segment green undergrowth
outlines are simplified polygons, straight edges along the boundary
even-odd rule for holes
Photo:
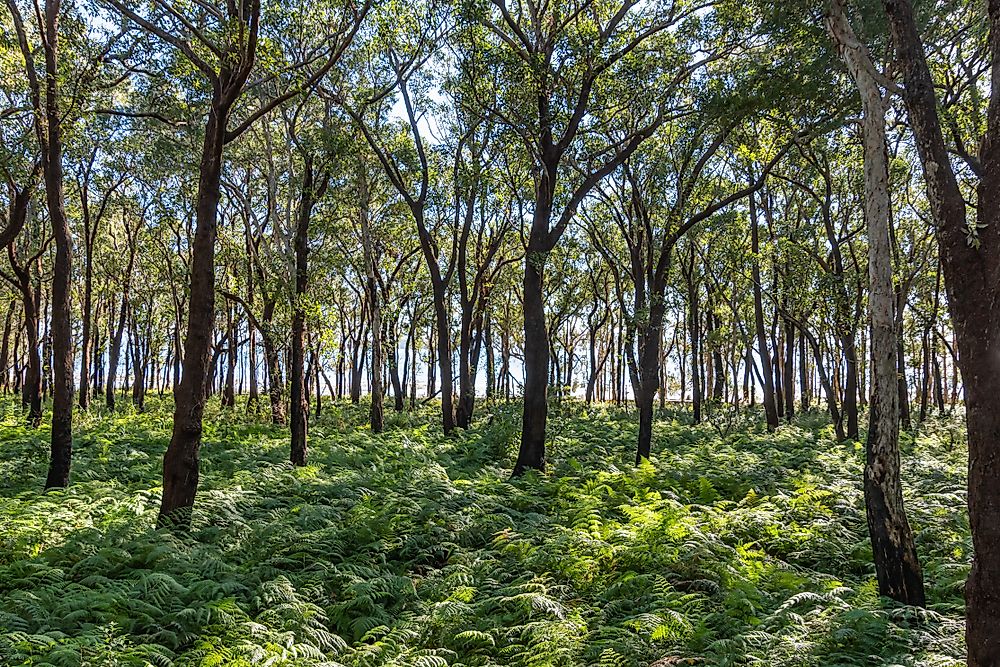
[[[43,494],[48,432],[25,429],[14,406],[5,405],[0,442],[0,665],[316,666],[647,665],[962,665],[962,589],[971,549],[964,509],[965,447],[956,424],[942,419],[903,439],[906,498],[928,584],[927,610],[893,606],[877,598],[861,495],[862,445],[836,444],[821,417],[812,415],[769,435],[753,420],[724,414],[692,427],[681,413],[661,414],[654,430],[654,460],[634,467],[635,414],[568,403],[552,410],[547,472],[508,482],[518,437],[519,411],[515,405],[482,408],[475,428],[448,439],[439,434],[433,411],[389,416],[386,433],[375,437],[366,430],[362,406],[329,406],[311,432],[309,467],[287,465],[287,431],[209,406],[202,454],[202,476],[191,534],[179,537],[155,529],[162,454],[170,435],[169,407],[154,401],[148,413],[90,414],[79,418],[72,486]]]

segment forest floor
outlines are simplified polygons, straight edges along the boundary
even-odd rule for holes
[[[0,660],[1,665],[274,665],[414,666],[533,665],[963,665],[963,588],[971,548],[965,509],[965,448],[957,422],[942,418],[903,440],[906,499],[927,581],[928,610],[886,606],[877,599],[861,493],[862,445],[837,445],[821,416],[807,416],[769,436],[751,419],[723,415],[694,428],[682,414],[661,414],[655,428],[653,462],[633,467],[634,414],[567,403],[552,409],[548,473],[508,482],[520,423],[518,405],[482,408],[476,427],[451,439],[441,437],[431,411],[390,416],[383,436],[367,432],[363,407],[327,405],[321,421],[311,428],[310,466],[298,470],[287,464],[287,431],[209,406],[202,456],[202,476],[192,532],[181,539],[153,529],[159,497],[161,456],[170,436],[170,406],[154,401],[146,414],[94,412],[79,419],[71,488],[42,494],[49,431],[25,429],[13,404],[0,404]]]

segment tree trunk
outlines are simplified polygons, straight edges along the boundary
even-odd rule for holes
[[[650,306],[648,324],[638,332],[638,368],[635,377],[638,381],[634,386],[636,403],[639,414],[639,422],[636,465],[649,458],[651,453],[651,445],[654,401],[660,386],[660,353],[663,321],[665,313],[665,301],[657,286],[653,287],[652,305]]]
[[[688,321],[690,328],[692,371],[691,375],[692,383],[692,396],[693,424],[699,424],[702,418],[701,411],[702,401],[701,346],[700,315],[698,289],[694,274],[694,267],[695,255],[693,245],[690,252],[688,271],[685,275],[686,280],[689,311]]]
[[[122,339],[127,321],[128,307],[127,290],[123,293],[117,326],[113,325],[113,336],[109,353],[109,364],[106,388],[106,405],[109,411],[114,411],[116,407],[117,373],[120,360]]]
[[[298,217],[294,238],[295,268],[294,300],[292,311],[291,342],[290,405],[291,433],[290,460],[293,465],[303,466],[307,463],[308,412],[309,400],[305,385],[305,319],[308,290],[309,229],[312,210],[317,194],[323,187],[314,183],[314,168],[311,156],[306,156],[303,165],[303,178],[300,196]]]
[[[4,325],[2,343],[0,343],[0,377],[0,388],[6,394],[9,390],[9,386],[10,370],[9,366],[10,356],[10,341],[16,301],[11,300],[8,307]]]
[[[78,403],[81,410],[89,409],[91,393],[90,372],[93,287],[93,268],[92,263],[93,247],[90,241],[90,231],[89,224],[85,231],[86,236],[85,241],[84,294],[81,316],[82,322],[82,335],[80,357],[80,377]]]
[[[36,428],[40,425],[42,417],[42,409],[41,386],[42,375],[39,333],[39,316],[36,302],[30,287],[22,288],[25,327],[26,331],[26,351],[27,360],[24,381],[22,385],[22,404],[28,407],[28,421],[30,426]]]
[[[754,314],[755,332],[763,382],[763,403],[768,431],[773,431],[777,428],[779,420],[775,400],[774,380],[770,363],[770,354],[767,342],[763,311],[761,278],[759,257],[760,253],[758,224],[757,220],[756,197],[752,195],[749,200],[752,250],[753,257],[752,266],[752,287],[754,306]]]
[[[267,367],[269,399],[272,425],[284,425],[286,421],[284,401],[284,380],[282,376],[280,360],[280,352],[270,332],[262,333],[263,343],[265,350],[265,363]],[[265,326],[270,326],[270,322],[265,318]]]
[[[811,410],[812,395],[811,376],[811,370],[808,365],[808,360],[805,336],[799,336],[799,382],[801,398],[801,407],[803,412],[807,412]]]
[[[475,402],[475,393],[472,362],[471,358],[473,354],[473,304],[464,304],[462,309],[459,339],[459,397],[456,408],[456,425],[461,428],[468,429],[472,421]]]
[[[232,304],[226,303],[226,368],[225,379],[221,399],[221,406],[235,408],[235,372],[237,360],[237,335],[236,328],[237,324],[234,320]]]
[[[45,488],[62,487],[68,485],[72,452],[73,364],[73,336],[71,318],[70,290],[72,275],[72,236],[64,209],[60,96],[58,85],[58,56],[60,0],[46,0],[44,16],[45,25],[43,43],[45,55],[46,86],[45,103],[45,120],[46,140],[43,144],[42,157],[47,206],[56,248],[53,270],[51,305],[51,324],[53,395],[50,462]]]
[[[384,429],[384,407],[382,378],[383,374],[383,359],[384,353],[383,328],[379,288],[377,277],[378,270],[369,218],[367,184],[362,177],[362,204],[360,216],[360,225],[365,264],[366,284],[365,288],[368,298],[372,344],[370,397],[371,401],[369,416],[371,432],[380,434]]]
[[[795,390],[794,372],[795,344],[794,325],[789,319],[785,318],[783,323],[784,327],[784,342],[785,346],[782,371],[783,379],[785,418],[790,424],[794,420]]]
[[[206,385],[208,374],[215,314],[215,246],[223,150],[228,107],[222,108],[214,99],[207,122],[202,152],[196,210],[196,229],[192,249],[187,333],[184,342],[184,354],[180,384],[174,390],[175,405],[172,437],[164,458],[162,499],[157,522],[159,526],[176,525],[182,527],[189,526],[199,478],[199,461]]]
[[[515,478],[530,469],[544,470],[545,438],[547,415],[547,381],[549,366],[549,341],[546,329],[544,306],[544,270],[547,257],[547,250],[539,239],[539,232],[533,228],[525,257],[523,284],[524,348],[524,389],[521,439],[519,453],[513,472]],[[535,204],[542,207],[543,211],[536,211],[533,227],[538,227],[538,217],[544,216],[546,229],[548,224],[545,200]]]
[[[904,509],[900,470],[896,326],[889,216],[889,180],[885,125],[886,103],[873,73],[874,67],[867,50],[856,38],[840,0],[832,0],[827,27],[860,92],[863,111],[862,131],[864,160],[865,210],[869,244],[868,263],[870,284],[869,311],[871,331],[872,389],[867,440],[864,491],[869,530],[880,594],[909,605],[924,606],[925,600],[922,576],[913,536]]]

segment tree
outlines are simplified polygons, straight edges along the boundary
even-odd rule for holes
[[[155,0],[149,13],[139,13],[117,0],[106,0],[126,19],[179,52],[197,69],[212,89],[202,143],[196,211],[196,226],[192,254],[188,325],[184,344],[183,369],[179,385],[174,390],[175,407],[172,439],[164,457],[162,502],[157,524],[188,526],[197,488],[203,415],[215,314],[215,250],[224,147],[241,136],[260,118],[284,102],[315,86],[339,59],[357,31],[370,5],[348,4],[328,39],[320,65],[303,80],[289,85],[285,91],[265,101],[231,128],[235,104],[244,97],[246,85],[256,62],[261,24],[261,2],[252,0],[240,5],[228,2],[223,9],[207,3],[198,4],[198,21],[190,21],[167,0]],[[210,24],[210,32],[197,26]]]
[[[882,0],[903,83],[902,96],[923,169],[928,203],[934,220],[952,320],[954,324],[964,387],[970,465],[968,503],[975,555],[966,588],[966,625],[969,666],[978,667],[1000,663],[1000,638],[994,630],[1000,623],[1000,528],[992,511],[1000,504],[1000,490],[994,482],[1000,474],[1000,457],[996,456],[996,434],[1000,432],[1000,414],[993,406],[1000,387],[1000,321],[993,317],[996,286],[1000,280],[1000,88],[992,86],[978,158],[967,154],[964,162],[975,178],[978,201],[974,220],[970,220],[939,116],[937,94],[910,0]],[[995,80],[1000,59],[1000,2],[987,3],[990,36],[988,50]]]
[[[64,204],[63,185],[63,152],[62,123],[65,110],[60,91],[60,40],[59,25],[62,3],[58,0],[46,0],[43,12],[36,4],[37,29],[44,57],[45,86],[43,95],[24,23],[15,0],[6,0],[11,13],[31,92],[35,129],[39,145],[47,208],[56,248],[53,270],[51,331],[53,350],[53,407],[50,460],[46,488],[67,486],[69,479],[72,450],[73,354],[70,300],[70,286],[72,270],[72,239]]]
[[[599,182],[616,170],[665,120],[668,112],[652,93],[675,77],[683,79],[703,64],[702,60],[681,50],[680,56],[655,60],[640,56],[651,41],[671,28],[678,29],[697,14],[694,8],[678,3],[648,5],[632,0],[622,3],[587,0],[541,4],[493,0],[476,4],[467,18],[483,29],[483,63],[466,63],[466,67],[477,65],[475,103],[483,117],[491,117],[518,137],[531,166],[534,193],[525,253],[522,293],[524,317],[524,386],[521,443],[513,473],[516,477],[531,469],[544,470],[549,350],[545,311],[544,276],[547,260],[585,199]],[[617,110],[628,100],[627,113],[614,114],[608,100],[618,95]],[[600,138],[614,136],[612,144]],[[661,66],[669,70],[661,78]]]
[[[871,334],[872,384],[864,482],[867,517],[880,593],[906,604],[923,606],[925,602],[922,576],[912,532],[905,513],[900,475],[899,426],[895,300],[891,248],[889,174],[885,125],[886,100],[879,83],[879,75],[867,50],[855,34],[841,0],[831,0],[827,28],[861,96],[864,167],[865,213],[869,245],[868,260],[870,291],[868,300]]]

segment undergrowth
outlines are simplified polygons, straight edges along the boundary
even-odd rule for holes
[[[4,665],[344,666],[348,667],[742,665],[962,665],[962,589],[972,549],[964,509],[965,445],[955,424],[942,419],[903,439],[906,500],[924,567],[929,603],[926,610],[894,606],[877,597],[861,495],[862,446],[835,444],[830,427],[814,415],[767,435],[751,420],[690,426],[683,414],[663,413],[655,425],[653,462],[633,467],[634,414],[567,403],[551,415],[548,471],[509,482],[520,414],[516,405],[484,407],[473,430],[444,439],[429,412],[390,416],[386,434],[371,436],[359,406],[329,406],[310,432],[310,466],[297,469],[287,463],[287,431],[209,406],[202,454],[202,478],[191,533],[180,538],[155,529],[161,458],[170,434],[169,406],[154,401],[146,414],[96,412],[80,417],[71,487],[42,494],[49,432],[27,430],[14,406],[5,403],[0,443],[0,661]]]

